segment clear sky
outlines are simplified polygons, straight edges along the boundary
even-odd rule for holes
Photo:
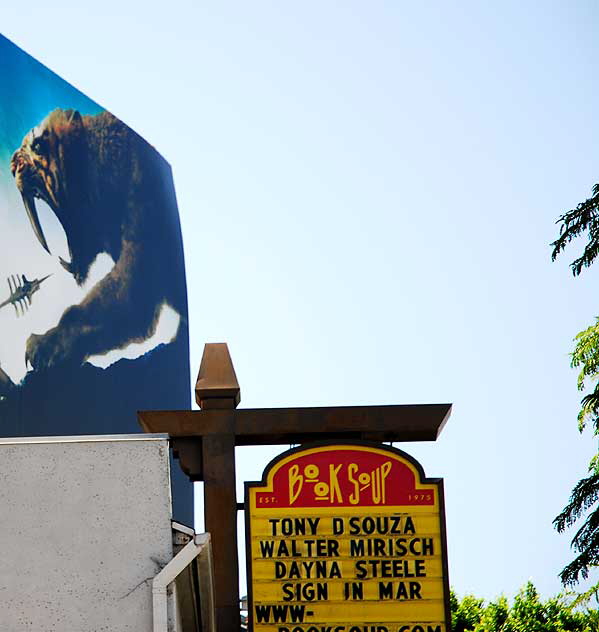
[[[102,4],[31,0],[26,5],[5,2],[0,10],[1,32],[130,125],[159,149],[173,165],[183,227],[189,288],[193,372],[197,371],[204,342],[228,341],[246,407],[454,402],[453,414],[437,443],[400,446],[420,460],[429,476],[445,477],[450,578],[455,590],[489,597],[513,593],[531,578],[545,595],[559,591],[558,571],[571,559],[570,535],[556,535],[551,525],[596,447],[596,439],[575,429],[579,395],[569,360],[573,336],[599,316],[599,264],[575,280],[566,265],[577,253],[575,246],[552,265],[549,244],[557,235],[556,217],[588,196],[599,175],[598,5],[594,3],[470,2],[228,2],[105,0]],[[239,451],[239,481],[256,479],[277,448]]]

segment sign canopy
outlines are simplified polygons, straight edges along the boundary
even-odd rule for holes
[[[255,632],[365,632],[446,632],[449,628],[449,595],[442,479],[426,479],[420,465],[407,454],[396,449],[364,443],[335,443],[295,449],[282,454],[268,466],[261,483],[246,483],[246,526],[250,621]]]

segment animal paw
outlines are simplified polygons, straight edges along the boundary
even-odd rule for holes
[[[80,365],[83,359],[76,354],[72,344],[69,340],[70,336],[57,327],[42,335],[31,334],[28,339],[26,344],[25,363],[30,365],[35,370],[41,370],[50,368],[54,366],[76,365]]]

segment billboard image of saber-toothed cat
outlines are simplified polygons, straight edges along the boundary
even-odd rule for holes
[[[136,132],[0,35],[0,436],[34,436],[139,433],[136,410],[190,408],[187,296],[181,232],[171,169],[161,155]],[[181,480],[175,482],[175,514],[192,524],[191,488]]]

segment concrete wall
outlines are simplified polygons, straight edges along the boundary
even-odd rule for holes
[[[172,557],[171,510],[168,440],[164,435],[118,435],[95,437],[0,439],[0,631],[5,632],[148,632],[152,629],[151,580]]]

